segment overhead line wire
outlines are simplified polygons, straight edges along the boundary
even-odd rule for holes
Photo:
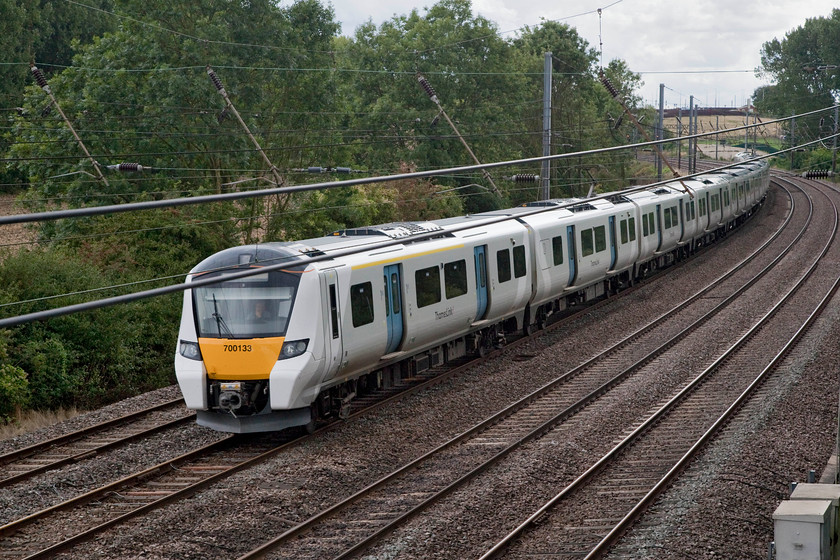
[[[332,181],[257,190],[258,191],[228,193],[155,201],[62,210],[10,216],[0,216],[0,225],[106,214],[156,208],[170,207],[262,197],[271,195],[368,184],[381,183],[409,179],[432,177],[438,175],[478,171],[488,169],[604,153],[610,153],[627,149],[658,145],[719,134],[720,130],[693,135],[634,144],[529,158],[441,169],[338,181]],[[786,120],[792,117],[729,129],[730,132],[752,128]],[[830,110],[833,106],[793,116],[796,118],[816,114]]]
[[[67,306],[0,319],[0,328],[4,328],[82,311],[88,311],[101,308],[179,292],[225,281],[232,281],[263,273],[282,269],[292,262],[296,265],[306,265],[347,255],[353,254],[362,248],[366,250],[377,250],[405,243],[403,239],[397,239],[365,244],[361,243],[356,247],[339,249],[320,256],[294,256],[294,261],[279,259],[285,261],[278,264],[265,264],[260,268],[228,273],[222,278],[199,278],[187,283],[166,286]],[[577,201],[555,207],[541,207],[519,214],[518,217],[534,215],[577,204]],[[655,183],[631,188],[619,192],[626,193],[637,192],[673,182],[674,178]],[[481,225],[491,225],[513,219],[509,216],[498,216],[482,221]],[[499,162],[469,167],[474,168],[500,167],[517,162]],[[420,241],[435,237],[438,231],[414,236],[413,241]],[[477,227],[474,222],[455,227],[450,231],[459,231]],[[707,170],[683,176],[684,180],[711,172]],[[611,197],[617,193],[608,193],[593,197],[589,200],[597,200]],[[585,152],[587,154],[613,151],[613,147]],[[734,167],[744,162],[737,162],[717,168],[718,170]],[[644,143],[649,144],[665,143],[672,140],[661,140]],[[770,155],[753,158],[750,162],[764,159]],[[552,158],[554,156],[541,156],[532,160]],[[622,150],[640,145],[622,146]],[[820,141],[798,146],[800,148]],[[234,270],[227,267],[219,270]],[[279,189],[267,189],[267,191],[275,191]]]

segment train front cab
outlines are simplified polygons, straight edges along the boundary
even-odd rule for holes
[[[315,276],[303,278],[308,272],[301,266],[265,272],[234,280],[224,280],[226,273],[256,268],[246,257],[244,265],[232,268],[226,257],[253,256],[250,248],[236,248],[216,255],[193,269],[192,280],[220,278],[218,283],[195,287],[185,292],[179,348],[176,358],[176,374],[188,407],[196,410],[198,423],[221,431],[242,432],[277,430],[293,425],[305,424],[308,420],[308,409],[298,403],[300,411],[285,410],[282,417],[272,414],[274,408],[294,408],[295,400],[291,395],[305,394],[298,385],[318,377],[323,361],[323,350],[317,347],[314,331],[315,314],[308,315],[306,308],[321,291]],[[281,370],[294,370],[294,387],[284,386]],[[286,337],[289,328],[306,336]]]

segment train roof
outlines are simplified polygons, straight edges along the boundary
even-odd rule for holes
[[[293,267],[295,261],[306,255],[283,243],[267,243],[265,244],[256,244],[233,247],[223,250],[208,257],[199,263],[191,270],[191,274],[238,268],[245,268],[253,266],[276,264],[287,262]]]

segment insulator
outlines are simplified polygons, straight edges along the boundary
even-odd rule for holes
[[[621,125],[623,121],[623,117],[624,115],[622,114],[615,123],[614,125],[614,129],[618,129]]]
[[[511,175],[510,180],[517,183],[531,183],[538,182],[541,176],[534,174],[516,174],[512,176]]]
[[[811,179],[812,178],[825,178],[832,177],[833,175],[832,171],[828,170],[811,170],[803,173],[803,177]]]
[[[440,114],[439,114],[434,117],[429,126],[431,127],[435,127],[438,123],[440,119]]]
[[[45,106],[40,113],[42,118],[44,118],[50,115],[52,111],[52,102],[51,102]]]
[[[332,170],[336,173],[349,173],[351,172],[351,168],[347,167],[337,167]]]
[[[611,95],[614,99],[619,97],[619,93],[611,83],[604,73],[600,73],[599,77],[601,82]]]
[[[224,93],[224,88],[221,81],[213,70],[208,65],[206,69],[208,75],[215,86],[220,93]]]
[[[433,101],[437,101],[437,96],[435,91],[426,79],[426,78],[418,74],[417,78],[421,86],[426,92]]]
[[[32,65],[31,70],[38,85],[40,87],[46,91],[48,91],[49,87],[46,79],[41,71],[36,66]]]
[[[107,166],[107,169],[116,171],[127,172],[140,172],[149,168],[143,166],[138,163],[125,162],[121,163]]]
[[[322,167],[308,167],[306,172],[313,173],[322,173],[326,170]]]

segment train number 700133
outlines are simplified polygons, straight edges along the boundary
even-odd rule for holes
[[[248,344],[224,344],[224,352],[252,352],[252,345]]]

